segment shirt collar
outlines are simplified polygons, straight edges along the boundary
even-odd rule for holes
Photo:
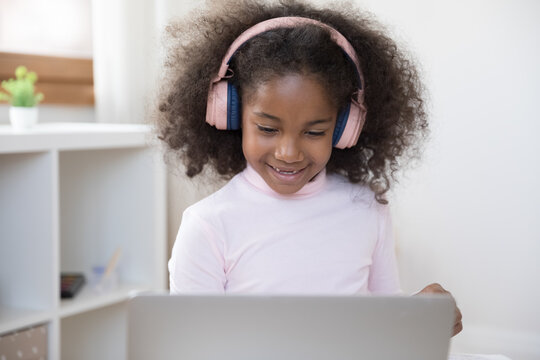
[[[308,197],[317,193],[320,192],[326,183],[326,169],[324,169],[320,172],[309,182],[298,191],[292,194],[285,195],[278,193],[272,189],[253,167],[248,164],[245,170],[241,173],[245,180],[253,186],[264,193],[277,198],[292,199]]]

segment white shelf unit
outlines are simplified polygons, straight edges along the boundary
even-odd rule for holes
[[[16,132],[9,126],[0,126],[0,335],[40,324],[47,324],[49,342],[48,359],[126,359],[126,315],[127,301],[134,292],[150,290],[165,290],[167,286],[166,257],[166,176],[161,154],[151,144],[152,133],[150,126],[133,124],[61,123],[55,124],[41,124],[28,131]],[[72,300],[60,300],[60,275],[61,271],[82,272],[90,279],[92,266],[105,265],[118,247],[122,250],[118,268],[119,288],[99,294],[88,285]]]

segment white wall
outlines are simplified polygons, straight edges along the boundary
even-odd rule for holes
[[[124,0],[92,0],[94,47],[94,88],[96,103],[96,121],[101,122],[138,123],[145,122],[146,113],[152,106],[152,95],[156,86],[158,73],[157,56],[160,48],[156,12],[163,0],[150,1],[140,0],[136,1]]]
[[[536,158],[540,152],[540,144],[536,139],[540,131],[539,115],[536,107],[540,93],[540,21],[540,1],[470,1],[436,2],[424,0],[405,1],[360,1],[407,44],[422,65],[431,100],[432,137],[421,166],[409,172],[393,193],[394,217],[398,240],[401,278],[404,290],[412,292],[431,282],[440,282],[454,294],[464,315],[464,331],[453,340],[453,351],[489,353],[500,352],[516,359],[540,359],[540,353],[540,231],[537,223],[540,218],[540,163]]]
[[[58,56],[92,58],[91,3],[92,0],[54,0],[50,1],[28,0],[0,0],[0,47],[0,51]]]

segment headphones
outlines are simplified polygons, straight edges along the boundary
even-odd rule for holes
[[[341,47],[347,57],[354,65],[358,79],[359,89],[353,95],[350,102],[338,114],[332,141],[333,146],[341,149],[351,147],[356,144],[365,121],[367,111],[364,102],[364,81],[356,52],[348,40],[340,33],[328,25],[314,19],[299,17],[278,17],[261,22],[246,30],[232,43],[223,59],[217,75],[211,82],[207,102],[206,122],[215,127],[222,130],[239,130],[241,123],[241,112],[240,97],[238,93],[238,89],[226,80],[233,76],[227,73],[231,58],[244,43],[257,35],[276,28],[287,28],[310,24],[319,26],[329,31],[332,39]]]

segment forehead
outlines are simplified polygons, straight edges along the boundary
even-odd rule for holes
[[[257,108],[261,111],[268,110],[278,113],[284,113],[288,112],[299,113],[312,113],[315,115],[333,115],[337,110],[333,102],[326,89],[316,77],[312,75],[294,74],[288,74],[286,75],[273,77],[269,80],[255,86],[247,95],[245,102],[248,106]]]

